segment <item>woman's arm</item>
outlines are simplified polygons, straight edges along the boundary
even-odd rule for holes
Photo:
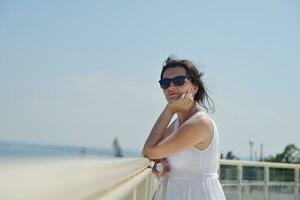
[[[147,149],[154,146],[159,142],[161,141],[164,136],[165,135],[166,135],[170,132],[171,132],[172,127],[170,125],[168,129],[168,126],[169,124],[174,114],[174,113],[169,110],[168,107],[167,105],[157,120],[150,133],[144,145],[142,154],[147,157],[146,152]],[[166,133],[167,131],[168,133]]]
[[[150,159],[159,159],[167,156],[181,151],[187,148],[195,145],[201,143],[210,143],[213,137],[212,125],[210,119],[205,116],[198,116],[200,117],[195,117],[187,121],[182,126],[175,130],[175,132],[171,134],[166,138],[157,144],[144,149],[144,155]]]
[[[173,134],[169,134],[166,138],[161,141],[160,140],[170,121],[174,113],[186,111],[191,107],[194,101],[191,93],[188,91],[174,101],[169,103],[164,110],[158,119],[153,128],[144,146],[142,155],[150,159],[159,159],[186,149],[188,147],[201,143],[207,143],[211,138],[213,132],[211,130],[212,125],[209,118],[204,116],[195,117],[187,121],[177,129],[175,131]]]
[[[161,158],[159,159],[152,159],[152,162],[153,160],[155,164],[154,165],[152,168],[152,173],[154,173],[157,177],[161,177],[167,175],[169,172],[171,168],[166,158]],[[158,141],[157,143],[159,143],[166,138],[167,138],[170,133],[173,132],[174,128],[174,120],[164,132],[161,137]],[[163,172],[159,171],[158,171],[157,167],[158,163],[162,164],[163,166]]]
[[[148,149],[153,147],[161,140],[165,133],[166,136],[165,130],[170,131],[170,129],[167,129],[167,127],[174,114],[180,111],[180,110],[184,110],[190,106],[193,101],[190,91],[186,91],[188,92],[182,94],[179,98],[171,102],[169,102],[157,120],[148,137],[144,145],[143,150],[142,152],[143,156],[147,157],[146,151],[147,153]]]

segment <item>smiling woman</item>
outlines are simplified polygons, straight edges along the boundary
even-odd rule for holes
[[[223,190],[218,179],[218,174],[220,154],[219,149],[219,138],[217,126],[204,110],[208,111],[213,109],[213,104],[205,89],[204,84],[201,78],[203,76],[191,61],[185,60],[179,60],[169,56],[163,67],[161,74],[161,78],[159,82],[167,101],[167,104],[152,129],[145,143],[143,150],[143,155],[151,160],[156,161],[152,172],[160,178],[160,183],[154,198],[155,199],[190,200],[196,199],[215,200],[221,200],[225,199]],[[159,163],[163,165],[164,169],[156,169]],[[171,122],[172,117],[177,114],[176,120]]]

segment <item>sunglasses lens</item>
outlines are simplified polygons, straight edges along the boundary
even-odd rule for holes
[[[180,86],[184,85],[186,77],[184,76],[178,76],[179,77],[175,77],[173,80],[173,82],[176,86]]]
[[[171,82],[173,82],[175,86],[180,86],[184,85],[185,81],[185,79],[188,77],[184,76],[178,76],[172,79],[161,79],[159,82],[162,89],[166,89],[170,86]]]
[[[162,89],[164,89],[168,88],[171,82],[171,80],[169,79],[161,79],[159,82]]]

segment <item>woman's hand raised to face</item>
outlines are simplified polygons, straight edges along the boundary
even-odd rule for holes
[[[179,96],[178,98],[173,101],[168,103],[167,108],[171,113],[175,113],[187,111],[193,103],[194,99],[192,92],[188,90],[188,91]]]

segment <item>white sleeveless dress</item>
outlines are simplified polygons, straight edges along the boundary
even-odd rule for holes
[[[225,196],[218,178],[218,173],[220,156],[219,141],[219,136],[217,127],[214,121],[203,111],[199,111],[193,115],[190,119],[200,115],[207,115],[213,124],[214,132],[212,141],[206,149],[202,150],[192,147],[173,155],[166,157],[170,165],[171,169],[168,176],[159,179],[159,184],[153,199],[158,200],[166,199],[167,200],[225,200]],[[179,127],[178,117],[175,121],[175,129]]]

